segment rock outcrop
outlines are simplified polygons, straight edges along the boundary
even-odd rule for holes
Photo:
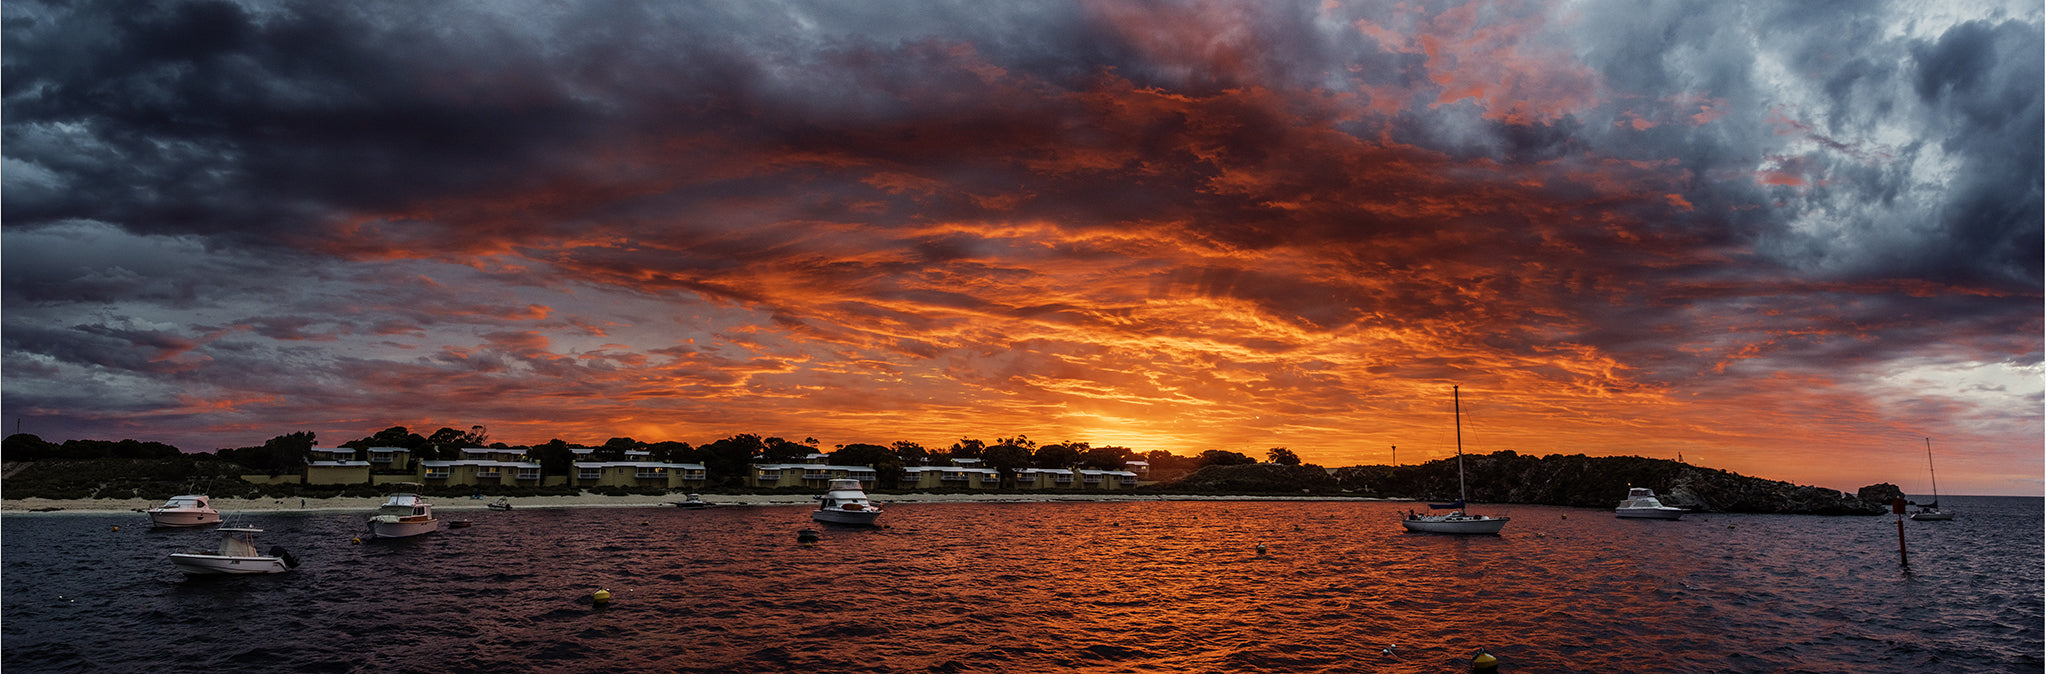
[[[1885,513],[1897,488],[1888,484],[1872,485],[1853,495],[1831,489],[1763,479],[1666,460],[1637,457],[1590,457],[1579,455],[1522,456],[1512,451],[1464,456],[1468,499],[1474,502],[1539,504],[1595,508],[1611,508],[1622,500],[1631,486],[1652,488],[1665,504],[1707,512],[1837,515],[1875,515]],[[1450,500],[1458,495],[1457,459],[1443,459],[1413,466],[1360,466],[1336,470],[1340,486],[1347,491],[1381,497]]]

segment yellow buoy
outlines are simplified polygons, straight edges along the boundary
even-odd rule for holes
[[[351,540],[352,544],[361,544],[362,542],[361,537],[356,537]]]
[[[112,527],[112,531],[117,532],[121,529],[118,525],[116,525]]]
[[[592,594],[592,599],[595,606],[604,606],[610,601],[611,595],[608,589],[600,589]]]
[[[1498,662],[1494,656],[1482,650],[1472,661],[1474,669],[1478,671],[1492,671],[1496,669]]]

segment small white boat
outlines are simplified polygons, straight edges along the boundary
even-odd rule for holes
[[[827,493],[817,498],[821,501],[820,508],[812,513],[813,520],[830,523],[856,525],[872,525],[881,513],[881,509],[870,503],[858,480],[848,479],[830,480]]]
[[[432,513],[432,504],[416,492],[424,487],[417,483],[399,483],[399,487],[410,487],[414,491],[396,491],[388,495],[386,500],[369,520],[368,524],[372,538],[399,538],[415,536],[434,532],[439,525]]]
[[[1663,505],[1656,497],[1652,489],[1645,488],[1635,488],[1631,487],[1627,497],[1615,510],[1617,518],[1633,518],[1679,520],[1684,513],[1685,509]]]
[[[1955,513],[1942,511],[1939,506],[1938,484],[1935,480],[1934,467],[1931,451],[1931,437],[1926,440],[1930,472],[1930,483],[1933,488],[1934,500],[1927,504],[1919,504],[1919,510],[1911,515],[1910,519],[1917,521],[1952,521]]]
[[[714,504],[704,501],[699,494],[691,493],[693,494],[687,494],[685,500],[678,502],[673,502],[670,504],[680,508],[689,509],[698,509],[712,507]]]
[[[178,495],[170,498],[165,504],[147,511],[155,527],[192,527],[219,524],[222,516],[210,504],[208,495]]]
[[[275,546],[266,554],[259,554],[253,541],[253,535],[262,529],[243,527],[223,527],[216,530],[222,535],[217,553],[174,553],[169,555],[170,561],[187,575],[233,575],[282,573],[298,566],[298,562],[287,550]]]
[[[1410,511],[1402,521],[1402,525],[1409,531],[1430,533],[1483,535],[1498,534],[1511,518],[1503,516],[1476,515],[1465,512],[1466,485],[1463,470],[1461,416],[1458,403],[1458,387],[1454,385],[1454,426],[1457,430],[1457,445],[1460,489],[1459,500],[1452,504],[1431,504],[1430,509],[1449,509],[1450,513],[1442,515],[1429,514],[1423,515]]]
[[[501,497],[487,504],[487,509],[498,511],[509,511],[513,509],[507,497]]]

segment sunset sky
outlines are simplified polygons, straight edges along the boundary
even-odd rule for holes
[[[1326,467],[1438,459],[1454,452],[1451,386],[1461,387],[1466,451],[1649,456],[1841,490],[1885,481],[1925,494],[1930,437],[1944,494],[2041,494],[2043,484],[2043,15],[2036,2],[925,2],[310,2],[6,2],[4,13],[4,313],[4,415],[45,440],[136,438],[203,452],[309,429],[330,446],[400,424],[418,432],[483,425],[498,442],[711,441],[737,433],[933,447],[1009,435],[1184,453],[1283,447]]]

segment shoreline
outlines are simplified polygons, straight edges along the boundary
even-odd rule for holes
[[[1204,501],[1406,501],[1402,499],[1338,497],[1246,495],[1035,494],[1023,493],[982,494],[871,494],[871,499],[882,505],[905,503],[1024,503],[1069,502]],[[214,498],[211,502],[215,510],[226,513],[358,512],[375,511],[383,501],[382,496],[272,499]],[[21,499],[0,499],[0,515],[122,514],[143,512],[163,502],[141,499]],[[510,497],[514,509],[613,507],[617,508],[662,507],[682,500],[682,494],[610,496],[584,493],[576,496]],[[716,506],[811,506],[816,502],[813,496],[786,494],[725,494],[704,496],[706,501]],[[436,511],[483,511],[492,499],[433,498]]]

